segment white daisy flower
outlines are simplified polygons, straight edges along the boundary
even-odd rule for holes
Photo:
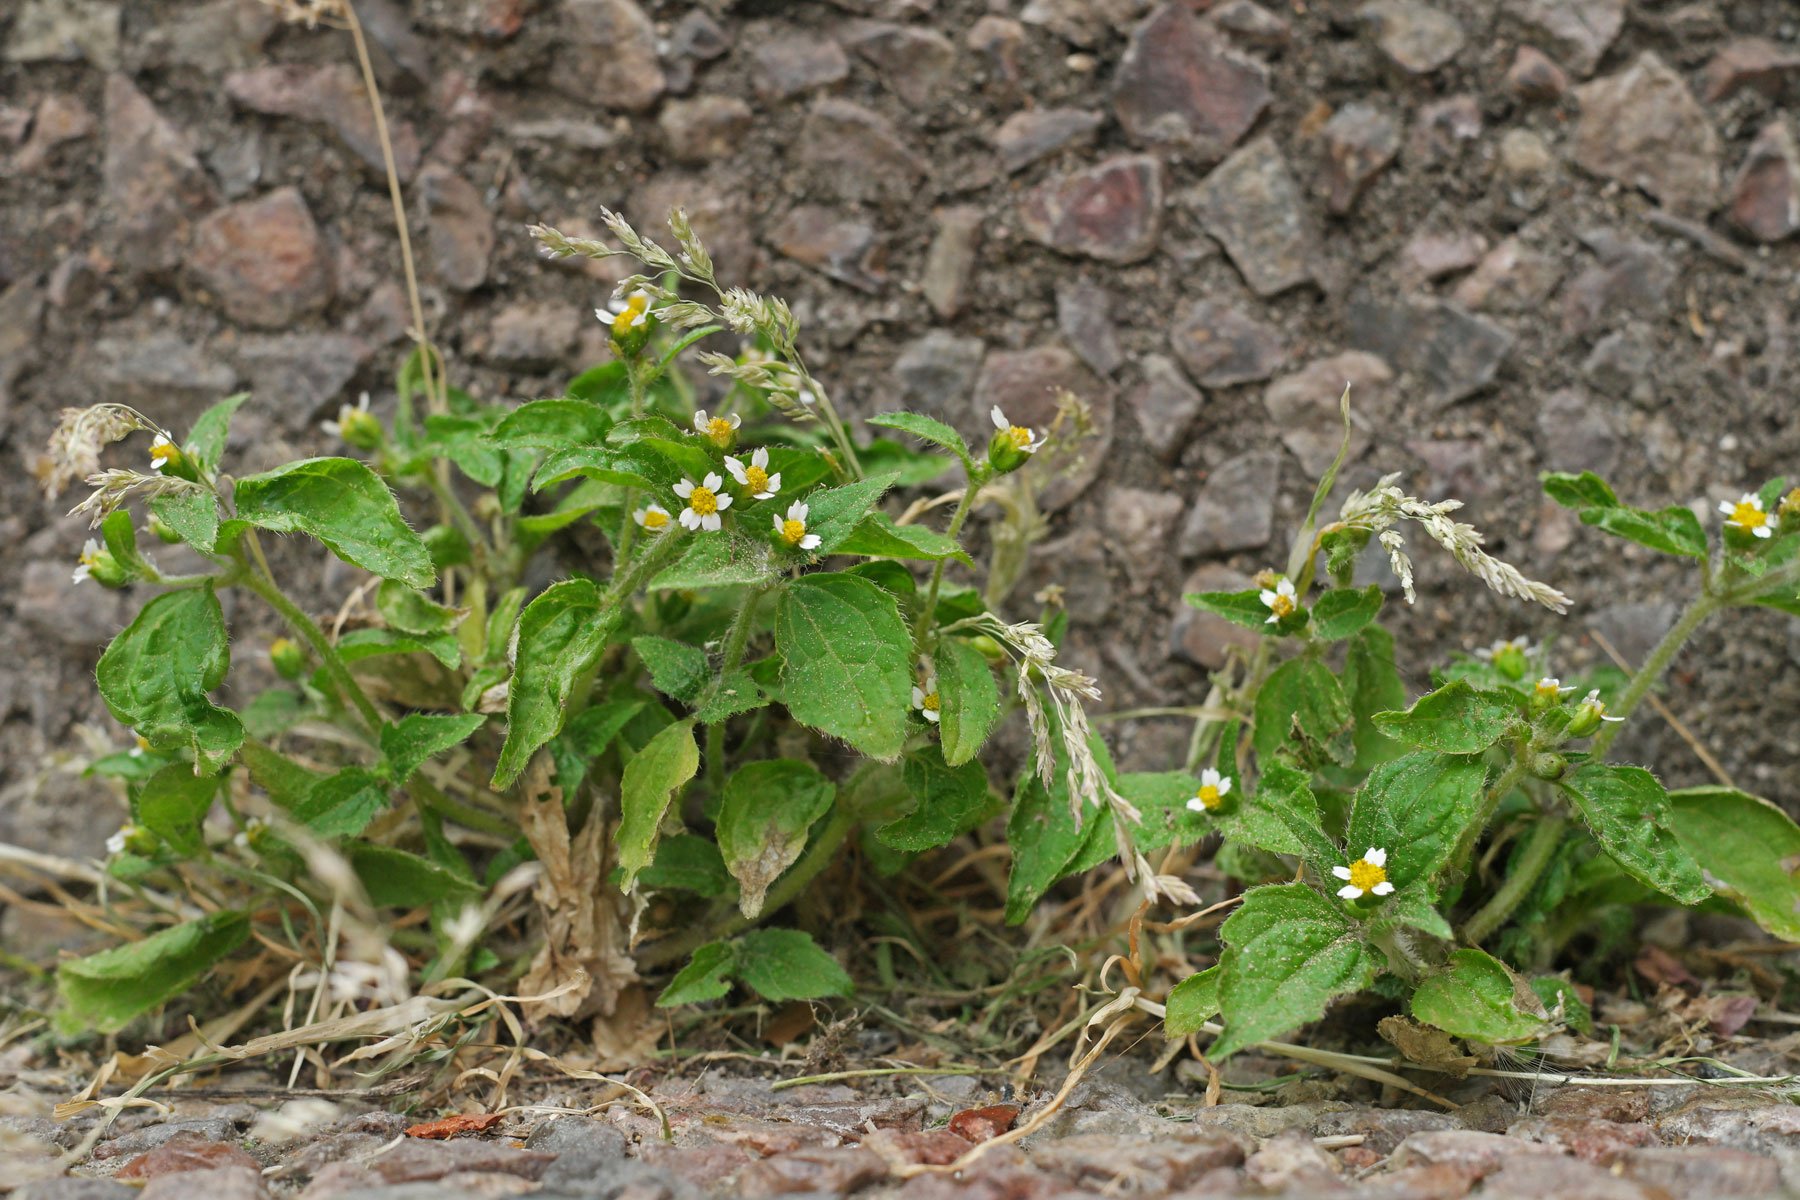
[[[724,461],[728,471],[738,484],[747,488],[754,499],[763,500],[773,498],[781,487],[781,477],[779,472],[771,474],[767,471],[769,456],[767,449],[759,446],[753,453],[748,466],[736,457],[727,455]]]
[[[669,512],[659,504],[651,502],[633,512],[633,520],[648,533],[660,533],[667,529],[671,518]]]
[[[95,539],[86,539],[71,578],[72,584],[77,585],[91,577],[92,568],[98,563],[101,547]]]
[[[736,414],[725,416],[710,417],[705,409],[694,412],[693,425],[696,433],[707,438],[721,448],[728,448],[735,439],[736,432],[741,424],[741,417]]]
[[[1006,435],[1020,452],[1027,454],[1033,454],[1044,445],[1044,439],[1027,427],[1010,424],[997,404],[991,408],[990,417],[995,427]]]
[[[1340,898],[1352,900],[1360,898],[1366,893],[1381,896],[1391,894],[1395,889],[1393,884],[1388,881],[1385,865],[1387,854],[1386,849],[1368,848],[1363,857],[1347,867],[1339,866],[1332,868],[1334,877],[1348,882],[1336,892]]]
[[[1595,716],[1601,721],[1618,723],[1623,722],[1626,718],[1606,715],[1606,704],[1601,699],[1598,689],[1592,689],[1584,698],[1578,711],[1576,720],[1580,721],[1584,716],[1590,720]]]
[[[595,315],[603,324],[607,325],[614,336],[622,336],[633,330],[641,328],[646,324],[649,313],[650,296],[640,289],[623,298],[615,297],[604,306],[595,309]]]
[[[150,463],[152,470],[159,473],[168,465],[179,462],[182,456],[181,452],[173,440],[173,435],[167,432],[158,432],[150,448]]]
[[[368,392],[362,392],[356,405],[345,404],[340,406],[338,417],[334,420],[324,420],[320,426],[323,431],[341,440],[349,440],[345,435],[346,429],[352,427],[369,412],[370,398]]]
[[[1774,516],[1766,511],[1760,497],[1746,492],[1736,504],[1721,501],[1718,510],[1726,516],[1725,525],[1737,528],[1760,539],[1772,538],[1776,521]]]
[[[806,520],[810,506],[804,502],[796,501],[791,504],[785,518],[776,514],[772,518],[774,530],[785,542],[802,550],[815,550],[821,543],[821,536],[807,531]]]
[[[1202,771],[1200,785],[1195,796],[1187,801],[1186,808],[1196,812],[1208,812],[1216,810],[1220,807],[1231,790],[1232,780],[1215,769],[1209,768]]]
[[[1271,610],[1271,614],[1265,623],[1276,624],[1294,614],[1297,609],[1297,604],[1295,588],[1290,580],[1283,578],[1278,581],[1275,589],[1262,589],[1259,598],[1262,604]]]
[[[1510,655],[1529,656],[1534,648],[1526,637],[1497,640],[1487,647],[1477,649],[1474,653],[1475,657],[1483,661],[1492,662],[1499,658]]]
[[[1533,689],[1533,698],[1542,704],[1549,705],[1559,702],[1561,697],[1572,692],[1574,687],[1560,685],[1560,680],[1556,677],[1543,677],[1538,680]]]
[[[912,706],[928,723],[937,724],[941,718],[941,700],[935,671],[929,659],[921,659],[919,682],[912,687]]]
[[[690,530],[718,531],[722,528],[721,512],[732,505],[732,496],[721,492],[723,481],[717,473],[708,473],[699,485],[685,478],[674,485],[673,492],[686,503],[678,518],[681,525]]]

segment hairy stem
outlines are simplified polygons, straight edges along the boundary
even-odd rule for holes
[[[1612,715],[1624,718],[1629,716],[1666,671],[1683,646],[1698,628],[1723,602],[1711,593],[1702,593],[1689,603],[1676,622],[1653,649],[1633,675],[1630,683],[1612,708]],[[1590,752],[1596,760],[1603,759],[1613,740],[1624,726],[1620,723],[1608,722],[1597,731],[1590,746]]]
[[[628,487],[622,492],[622,503],[625,513],[618,551],[618,559],[622,562],[628,558],[636,537],[638,527],[632,515],[635,502],[635,490]],[[624,359],[630,391],[632,418],[636,419],[642,416],[646,400],[646,388],[636,356]]]
[[[245,570],[241,582],[273,608],[318,655],[326,671],[359,714],[372,732],[378,731],[383,723],[381,715],[349,670],[321,628],[280,589],[271,577],[253,532],[246,535],[261,570]]]
[[[742,603],[728,632],[724,645],[719,676],[709,690],[714,693],[724,686],[727,678],[742,660],[753,624],[754,614],[763,594],[762,589],[752,589]],[[706,739],[706,770],[709,789],[716,795],[722,785],[724,768],[723,757],[724,722],[719,721],[708,724]]]
[[[1512,872],[1489,900],[1463,926],[1463,937],[1470,945],[1479,945],[1500,928],[1536,884],[1554,857],[1568,824],[1568,817],[1558,814],[1542,816],[1534,823]]]
[[[916,654],[924,655],[926,648],[926,639],[929,634],[947,560],[940,559],[934,566],[925,601],[918,616],[914,633]],[[953,540],[957,537],[967,518],[975,498],[985,481],[983,473],[978,468],[969,478],[957,507],[946,530],[946,535]]]
[[[1521,737],[1515,745],[1513,760],[1483,797],[1480,808],[1463,835],[1451,860],[1457,869],[1466,875],[1476,839],[1487,829],[1500,803],[1528,772],[1530,759],[1530,751],[1527,739]]]

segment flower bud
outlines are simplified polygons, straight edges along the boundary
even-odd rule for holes
[[[130,574],[109,551],[90,538],[84,545],[72,576],[72,582],[76,585],[90,578],[101,586],[111,589],[121,588],[129,582]]]
[[[1510,643],[1496,650],[1492,661],[1495,668],[1502,676],[1510,680],[1519,681],[1525,676],[1528,665],[1525,649],[1517,643]]]
[[[138,824],[126,824],[107,839],[106,848],[110,854],[130,853],[142,857],[154,856],[159,848],[159,839],[152,831]]]
[[[997,431],[990,440],[987,451],[987,458],[990,465],[998,474],[1007,474],[1020,468],[1029,460],[1030,455],[1019,447],[1017,443],[1007,431]]]
[[[1624,718],[1606,716],[1606,704],[1600,699],[1598,690],[1589,692],[1575,712],[1566,729],[1567,736],[1575,738],[1588,736],[1596,731],[1603,722],[1619,722]]]
[[[378,418],[364,408],[346,408],[340,414],[340,436],[347,445],[366,451],[375,451],[381,447],[385,439],[385,433]]]
[[[171,433],[158,433],[150,448],[150,460],[152,471],[190,481],[198,481],[196,466],[174,442]]]
[[[284,637],[274,639],[269,648],[269,658],[274,669],[279,676],[290,681],[299,679],[304,673],[306,668],[306,659],[304,651],[293,641]]]
[[[1554,752],[1540,752],[1532,755],[1530,762],[1530,770],[1536,777],[1546,780],[1554,780],[1559,778],[1567,771],[1568,761],[1564,755]]]

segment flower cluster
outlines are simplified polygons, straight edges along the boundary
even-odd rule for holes
[[[1773,536],[1777,516],[1768,512],[1762,500],[1755,494],[1745,493],[1737,503],[1721,501],[1718,510],[1726,516],[1725,525],[1760,539],[1767,539]]]

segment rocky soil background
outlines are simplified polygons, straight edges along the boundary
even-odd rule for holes
[[[1776,473],[1800,474],[1794,352],[1800,221],[1800,12],[1784,0],[1417,0],[1147,3],[1141,0],[359,0],[392,124],[432,330],[461,386],[489,398],[545,396],[606,353],[590,311],[612,284],[601,267],[543,263],[523,232],[532,221],[593,235],[602,204],[654,229],[670,205],[686,205],[728,279],[793,300],[814,370],[851,413],[911,405],[978,433],[990,403],[1041,421],[1058,386],[1089,401],[1101,431],[1018,598],[1059,582],[1073,617],[1070,657],[1102,677],[1111,707],[1193,703],[1238,631],[1184,608],[1183,590],[1231,588],[1285,556],[1285,539],[1337,443],[1337,391],[1352,381],[1359,425],[1349,484],[1397,469],[1421,495],[1462,497],[1495,551],[1576,597],[1566,619],[1499,603],[1438,556],[1422,552],[1419,605],[1398,615],[1411,669],[1520,631],[1556,638],[1564,662],[1593,661],[1597,629],[1635,662],[1667,626],[1689,584],[1678,565],[1587,530],[1537,494],[1539,470],[1595,468],[1638,504],[1714,506]],[[93,659],[131,611],[126,597],[68,581],[84,531],[36,492],[33,469],[60,408],[110,398],[179,428],[224,393],[254,389],[233,436],[240,473],[327,447],[317,423],[365,389],[383,410],[406,339],[398,248],[372,123],[346,33],[287,26],[256,0],[11,0],[0,7],[0,465],[0,840],[77,858],[99,854],[123,807],[78,772],[98,740],[120,740],[90,686]],[[1172,1140],[1129,1095],[1075,1106],[1062,1134],[1112,1139],[1025,1161],[1005,1150],[953,1194],[1036,1198],[1126,1183],[1153,1192],[1428,1195],[1754,1196],[1799,1183],[1800,1112],[1665,1090],[1560,1111],[1512,1093],[1471,1117],[1386,1116],[1302,1106],[1289,1124],[1245,1107]],[[624,1161],[617,1124],[508,1122],[490,1141],[387,1151],[395,1120],[336,1111],[337,1156],[363,1164],[321,1196],[684,1195],[731,1180],[741,1196],[868,1183],[894,1155],[930,1162],[924,1108],[837,1091],[809,1099],[845,1110],[768,1132],[770,1098],[681,1083],[694,1109],[668,1162]],[[1696,642],[1672,679],[1670,705],[1747,788],[1800,809],[1800,639],[1789,617],[1735,614]],[[137,1131],[130,1113],[102,1161],[124,1166],[181,1128],[210,1145],[254,1135],[248,1108],[205,1108]],[[1110,727],[1132,769],[1166,769],[1186,741],[1179,721]],[[1623,748],[1681,784],[1703,777],[1689,750],[1647,716]],[[142,1195],[261,1196],[244,1167],[287,1163],[260,1134],[239,1175]],[[353,582],[299,547],[278,552],[323,610]],[[35,946],[69,931],[0,904],[0,944]],[[1483,1138],[1508,1129],[1543,1151],[1502,1156]],[[126,1195],[98,1182],[28,1195]],[[238,643],[241,670],[257,671],[255,625]],[[924,1178],[902,1195],[952,1195],[950,1182]],[[324,1159],[269,1179],[289,1191]]]

